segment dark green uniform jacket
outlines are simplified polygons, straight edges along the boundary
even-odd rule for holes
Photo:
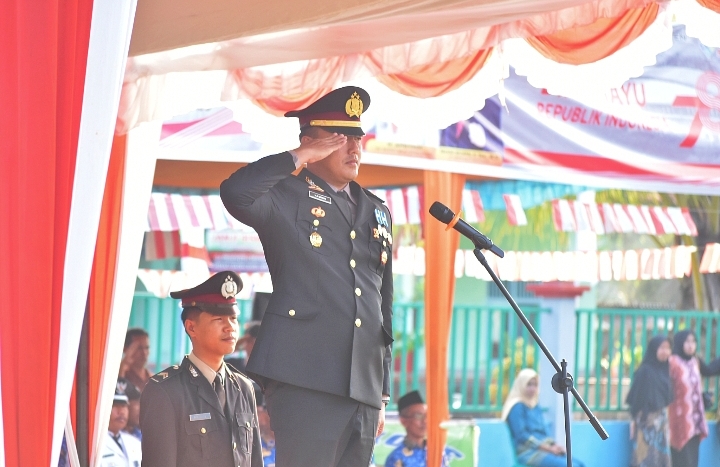
[[[355,220],[352,224],[346,201],[322,180],[307,170],[293,177],[295,166],[289,152],[263,158],[235,172],[221,186],[221,198],[231,215],[258,231],[273,282],[273,293],[265,312],[260,330],[246,369],[251,377],[265,378],[351,398],[377,408],[381,408],[381,395],[389,393],[389,373],[392,337],[392,229],[389,211],[380,199],[353,182],[349,185],[357,204]]]
[[[142,463],[142,467],[191,467],[209,466],[218,467],[263,467],[262,452],[252,381],[230,367],[226,365],[226,387],[227,414],[221,410],[218,398],[212,386],[186,356],[181,365],[168,368],[152,377],[141,395]]]

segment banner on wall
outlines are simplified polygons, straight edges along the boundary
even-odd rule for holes
[[[486,105],[469,119],[455,124],[441,131],[435,148],[417,147],[407,134],[394,134],[392,126],[378,125],[376,133],[366,141],[366,151],[413,158],[422,168],[457,171],[503,178],[581,184],[592,186],[705,194],[716,194],[720,186],[720,49],[706,47],[696,39],[685,36],[683,28],[675,27],[672,48],[658,55],[656,65],[645,68],[645,74],[599,96],[590,96],[582,103],[537,89],[512,71],[504,82],[505,110],[497,97],[487,100]]]

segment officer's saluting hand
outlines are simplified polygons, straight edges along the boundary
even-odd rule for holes
[[[233,272],[226,271],[217,274],[195,288],[171,293],[171,297],[182,299],[182,320],[194,350],[179,364],[166,369],[151,378],[141,397],[141,415],[143,467],[173,466],[220,466],[259,467],[263,465],[256,406],[252,382],[222,360],[225,355],[233,352],[238,336],[237,309],[235,296],[242,286],[240,278]]]

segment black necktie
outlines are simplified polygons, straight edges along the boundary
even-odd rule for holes
[[[112,437],[121,450],[122,451],[124,452],[124,449],[122,444],[120,440],[120,434],[118,433],[117,435],[113,434]]]
[[[223,412],[225,411],[226,401],[226,396],[224,388],[220,374],[217,374],[215,378],[213,386]]]
[[[341,208],[347,216],[348,214],[348,218],[351,224],[354,224],[354,215],[355,207],[348,194],[345,190],[342,190],[337,193],[340,197],[344,199],[347,204],[347,209]]]

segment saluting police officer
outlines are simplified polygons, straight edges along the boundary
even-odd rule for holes
[[[233,351],[238,337],[237,311],[235,296],[242,287],[241,279],[234,272],[224,271],[216,274],[203,283],[191,289],[171,293],[171,297],[182,299],[182,321],[192,344],[192,352],[178,365],[166,369],[151,378],[141,395],[142,463],[143,467],[218,466],[261,467],[263,463],[254,391],[250,380],[223,361],[223,357]]]
[[[354,182],[360,166],[362,129],[359,116],[371,105],[368,93],[359,87],[344,87],[333,91],[303,110],[285,113],[286,117],[298,117],[301,125],[299,148],[265,157],[237,171],[221,184],[221,197],[228,211],[240,221],[255,228],[261,239],[274,286],[246,372],[263,386],[276,444],[276,466],[285,467],[367,466],[371,458],[375,436],[383,431],[385,406],[389,398],[389,371],[392,337],[392,228],[390,214],[383,201]],[[306,164],[306,168],[293,177],[292,173]]]

